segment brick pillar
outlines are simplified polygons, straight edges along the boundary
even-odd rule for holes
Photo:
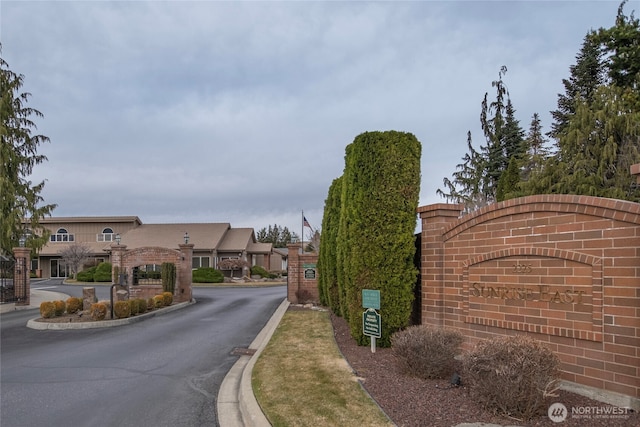
[[[422,323],[437,326],[443,326],[444,312],[444,249],[443,232],[447,224],[458,219],[463,208],[462,204],[435,204],[417,208],[422,222],[422,257],[421,261],[422,293]]]
[[[13,252],[15,260],[14,271],[14,288],[15,296],[19,298],[16,302],[16,306],[28,306],[30,303],[30,253],[31,249],[24,247],[13,248]]]
[[[300,264],[300,257],[299,250],[302,244],[297,242],[295,243],[291,243],[287,245],[288,250],[287,293],[287,298],[290,303],[297,304],[298,300],[297,293],[300,287],[301,276],[302,270]]]
[[[125,267],[123,263],[123,256],[127,247],[128,246],[116,244],[111,246],[111,252],[112,274],[112,283],[120,283],[119,274],[126,274]],[[124,284],[127,285],[128,279]]]
[[[194,244],[180,244],[179,246],[181,254],[179,264],[177,267],[177,284],[174,294],[174,298],[176,302],[186,302],[192,300],[192,260]]]

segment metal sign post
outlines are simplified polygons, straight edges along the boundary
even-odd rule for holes
[[[370,337],[371,343],[371,352],[375,354],[376,344],[376,338],[381,338],[381,315],[375,310],[380,308],[380,290],[362,290],[362,295],[363,307],[367,309],[363,314],[363,334]]]

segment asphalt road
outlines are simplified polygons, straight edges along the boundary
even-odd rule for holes
[[[232,354],[234,348],[247,348],[286,296],[286,287],[279,286],[264,288],[194,288],[194,297],[198,302],[189,307],[133,324],[111,328],[57,331],[50,330],[38,331],[25,327],[27,320],[39,316],[35,310],[19,311],[3,314],[0,319],[0,386],[1,392],[0,423],[2,427],[68,426],[217,426],[216,399],[221,382],[238,357]],[[74,290],[51,283],[34,284],[34,287],[54,286],[50,290],[76,296]]]

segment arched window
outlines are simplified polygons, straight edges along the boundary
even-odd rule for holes
[[[68,231],[64,228],[59,228],[56,232],[56,233],[51,234],[50,238],[50,242],[74,242],[75,238],[76,237],[72,234],[68,233]]]
[[[115,237],[115,234],[112,228],[108,227],[107,227],[102,230],[102,233],[97,234],[97,241],[100,242],[109,242],[114,241]]]

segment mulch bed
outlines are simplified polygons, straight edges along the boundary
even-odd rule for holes
[[[626,419],[614,418],[572,418],[571,413],[564,422],[555,423],[545,414],[526,422],[493,414],[476,405],[470,397],[464,383],[459,387],[451,387],[449,380],[426,380],[406,375],[400,372],[395,357],[389,348],[377,348],[373,354],[370,347],[358,346],[350,335],[349,327],[344,319],[331,314],[335,338],[340,350],[360,380],[364,388],[378,404],[391,420],[399,427],[451,427],[461,423],[480,422],[507,425],[531,426],[622,427],[640,427],[640,415],[636,412],[631,412]],[[601,408],[609,405],[569,392],[560,390],[557,397],[549,398],[547,408],[553,403],[559,402],[565,405],[570,413],[573,407],[594,407]]]

